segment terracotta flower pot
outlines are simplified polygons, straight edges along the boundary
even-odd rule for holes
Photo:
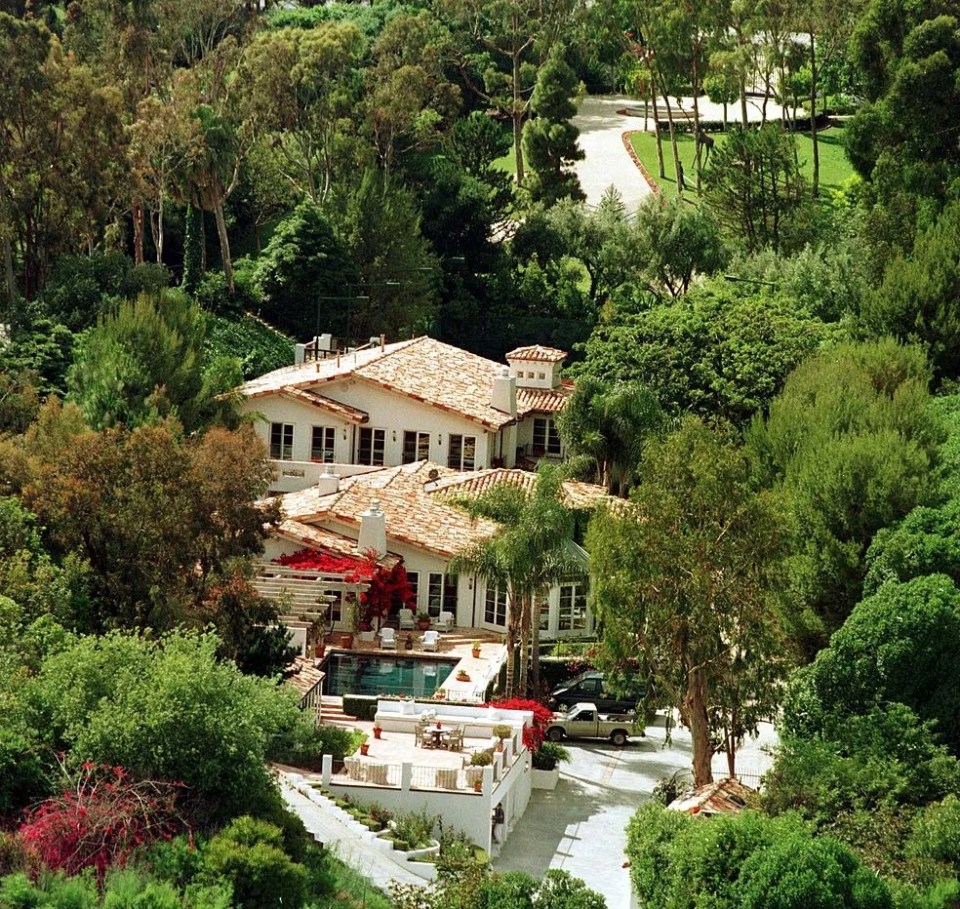
[[[381,737],[382,729],[379,727],[374,727],[373,729],[374,739],[380,739]]]
[[[365,742],[360,745],[360,752],[362,756],[367,756],[369,749],[369,744]]]
[[[480,657],[480,650],[479,648],[475,648],[471,650],[472,656],[472,658],[477,659],[481,658]]]
[[[343,633],[340,637],[340,646],[344,649],[353,649],[354,637],[353,633]]]
[[[417,619],[417,626],[419,630],[424,631],[429,630],[432,622],[428,619]]]

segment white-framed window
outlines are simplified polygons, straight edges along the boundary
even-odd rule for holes
[[[544,453],[559,456],[561,452],[561,441],[552,418],[548,417],[536,417],[533,422],[533,440],[532,445],[534,453]]]
[[[541,631],[549,631],[550,623],[550,605],[547,599],[544,597],[536,604],[535,608],[539,617],[539,627]]]
[[[385,429],[360,428],[358,435],[357,464],[372,466],[384,466],[385,439]]]
[[[508,603],[507,589],[501,589],[495,585],[488,585],[486,589],[484,613],[484,623],[504,627],[506,627]]]
[[[408,584],[414,595],[414,612],[416,612],[419,601],[419,572],[411,571],[407,570],[406,574]]]
[[[457,434],[449,434],[448,467],[461,470],[474,470],[476,465],[476,451],[477,437]]]
[[[403,441],[402,464],[411,463],[422,460],[428,460],[430,451],[430,434],[427,432],[413,431],[405,431],[403,435]]]
[[[436,617],[443,611],[449,612],[456,616],[457,598],[457,575],[453,575],[437,573],[430,573],[428,587],[428,611],[431,616]]]
[[[313,426],[312,430],[310,459],[315,462],[326,463],[333,463],[335,459],[335,439],[336,431],[334,427],[322,426]]]
[[[585,584],[579,583],[560,585],[558,617],[558,631],[587,631],[587,588]]]
[[[273,422],[271,426],[270,439],[270,458],[277,460],[293,460],[294,424]]]

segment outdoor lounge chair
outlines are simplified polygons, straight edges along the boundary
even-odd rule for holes
[[[396,650],[397,648],[396,634],[394,629],[389,627],[384,627],[380,629],[380,649],[391,649]]]
[[[453,628],[454,614],[446,611],[441,611],[435,622],[438,630],[442,632],[448,632]]]
[[[425,651],[438,651],[439,633],[435,630],[428,630],[421,636],[421,649]]]
[[[399,630],[411,630],[416,628],[416,620],[413,610],[405,608],[401,608],[398,612],[399,626]]]

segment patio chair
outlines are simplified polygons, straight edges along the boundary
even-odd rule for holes
[[[389,627],[383,627],[380,631],[380,649],[391,649],[396,650],[397,648],[396,634],[394,629]]]
[[[399,627],[400,630],[411,630],[416,628],[416,620],[413,610],[406,608],[402,608],[398,611]]]
[[[414,727],[415,743],[415,747],[421,747],[424,742],[424,734],[425,724],[419,723]]]
[[[430,629],[432,630],[425,631],[421,638],[421,649],[425,651],[438,651],[439,635],[439,631]]]
[[[442,632],[448,632],[453,628],[454,614],[446,611],[441,611],[436,620],[437,629]]]
[[[449,751],[462,751],[464,742],[464,725],[458,723],[448,735],[447,740],[447,746]]]

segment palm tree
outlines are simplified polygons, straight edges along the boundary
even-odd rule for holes
[[[585,377],[578,381],[575,391],[558,420],[558,430],[568,452],[573,456],[585,457],[592,466],[594,481],[606,487],[609,492],[625,496],[629,490],[647,438],[660,430],[665,425],[665,417],[653,393],[639,382],[622,382],[612,385],[592,377]]]
[[[461,500],[457,503],[475,517],[484,516],[501,524],[500,532],[456,555],[449,563],[449,571],[474,573],[490,583],[506,587],[508,591],[507,649],[508,653],[506,687],[508,697],[514,693],[515,660],[518,637],[522,656],[518,689],[525,694],[528,680],[525,653],[532,644],[532,684],[535,691],[539,688],[539,615],[533,611],[534,600],[541,592],[564,578],[587,576],[588,570],[586,552],[573,541],[574,515],[560,503],[561,479],[555,468],[542,468],[532,493],[515,486],[500,486],[474,499]]]

